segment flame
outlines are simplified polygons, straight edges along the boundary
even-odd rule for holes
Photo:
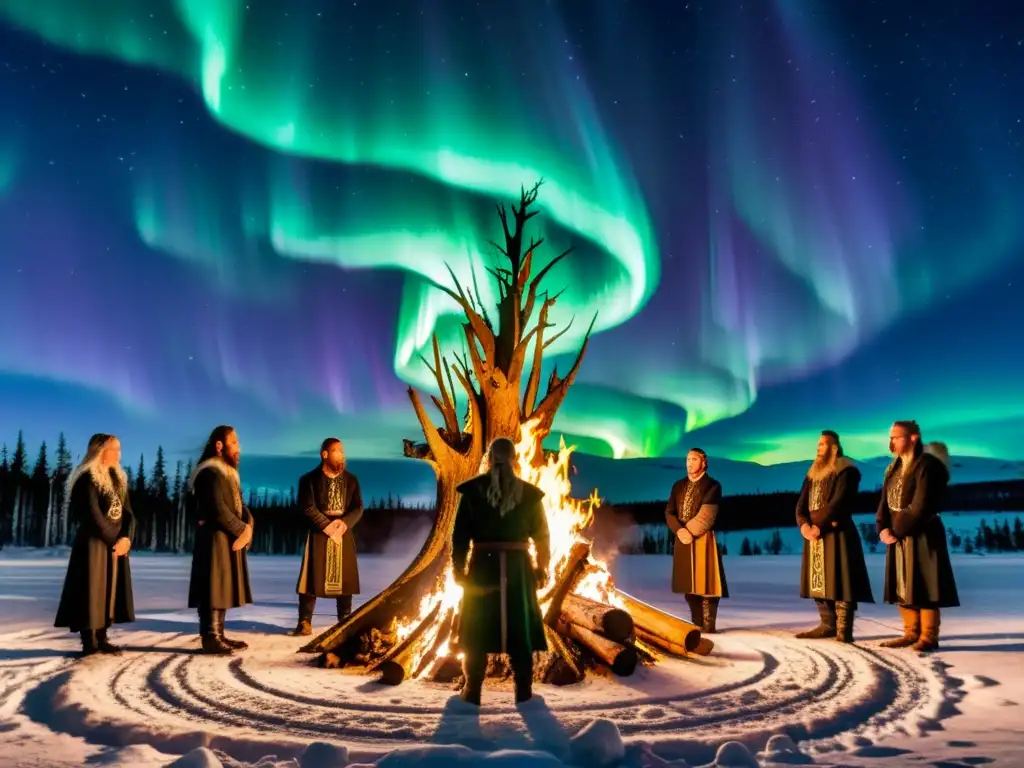
[[[549,529],[551,556],[548,571],[548,586],[553,585],[566,565],[572,546],[578,541],[586,541],[582,534],[592,521],[594,509],[600,502],[596,488],[585,501],[571,498],[571,484],[569,479],[570,459],[576,446],[567,446],[561,438],[558,452],[544,457],[538,419],[521,424],[520,435],[517,445],[519,477],[544,491],[543,506]],[[433,646],[443,628],[443,619],[450,611],[458,614],[464,590],[455,581],[450,562],[445,568],[439,588],[424,597],[415,618],[397,623],[397,642],[403,641],[439,606],[437,618],[420,639],[413,667],[419,666],[425,653]],[[573,588],[573,593],[623,609],[625,605],[615,592],[614,583],[605,562],[590,557],[586,571]],[[444,658],[451,651],[447,637],[436,650],[437,659]],[[536,558],[535,548],[531,541],[530,554]],[[541,609],[545,610],[547,601],[542,598]],[[421,675],[427,675],[427,667]]]

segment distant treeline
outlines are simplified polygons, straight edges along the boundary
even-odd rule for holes
[[[62,433],[52,457],[44,441],[31,463],[20,431],[12,453],[4,443],[0,451],[0,545],[39,547],[69,544],[75,535],[74,521],[66,518],[63,509],[66,480],[74,466]],[[138,522],[135,549],[172,552],[191,552],[195,524],[187,518],[183,494],[194,465],[178,461],[169,475],[162,447],[158,449],[150,467],[142,455],[133,469],[128,469],[130,499]],[[253,550],[257,553],[292,554],[299,552],[308,530],[306,520],[296,506],[294,488],[287,493],[250,493],[248,503],[256,521]],[[795,491],[723,497],[716,526],[721,532],[781,528],[794,525],[794,511],[798,495]],[[354,532],[360,552],[379,552],[397,530],[406,535],[433,522],[435,511],[428,505],[413,506],[391,497],[367,500],[367,513]],[[598,509],[589,535],[614,547],[623,528],[640,527],[658,540],[633,551],[668,551],[671,542],[652,532],[664,527],[664,500],[604,505]],[[951,485],[945,508],[960,511],[1024,511],[1024,480]],[[859,493],[856,504],[856,513],[874,513],[880,494],[878,490]],[[990,537],[1004,535],[1000,528],[964,546],[993,551]],[[762,542],[748,541],[749,550],[771,551],[779,546],[770,536]]]
[[[74,538],[76,526],[64,510],[65,484],[74,467],[62,433],[58,439],[53,466],[45,441],[40,447],[34,463],[30,464],[22,435],[20,431],[13,453],[9,453],[6,444],[0,448],[0,546],[44,547],[69,544]],[[129,496],[137,521],[134,549],[167,552],[191,552],[195,526],[187,517],[184,493],[193,467],[192,462],[176,462],[173,475],[169,477],[162,447],[158,449],[149,471],[142,455],[135,470],[126,468],[129,482]],[[294,488],[287,494],[249,493],[248,503],[255,520],[252,551],[256,553],[293,554],[300,552],[308,530],[308,522],[296,505]],[[362,520],[353,530],[359,552],[380,552],[396,530],[406,533],[433,520],[433,509],[411,505],[389,495],[386,499],[369,499]]]
[[[951,550],[966,553],[999,553],[1024,551],[1024,524],[1020,517],[1015,517],[1012,526],[1007,519],[990,525],[983,519],[979,520],[973,532],[963,532],[963,521],[947,522],[947,540]],[[675,538],[665,524],[650,523],[634,526],[626,533],[622,532],[612,541],[604,543],[621,554],[671,554],[675,545]],[[803,547],[802,539],[784,538],[778,528],[760,538],[750,534],[744,536],[736,553],[742,556],[763,555],[799,554]],[[866,551],[873,553],[880,550],[880,541],[874,523],[861,523],[858,528]],[[723,536],[718,541],[720,551],[723,556],[731,553]]]
[[[715,529],[725,531],[769,529],[794,525],[796,503],[800,494],[796,492],[776,492],[772,493],[734,495],[722,497]],[[956,484],[949,486],[944,507],[949,510],[966,511],[1024,511],[1024,479],[1018,480]],[[641,501],[615,504],[604,508],[605,515],[610,513],[620,518],[630,519],[637,524],[664,523],[665,501]],[[854,514],[875,513],[880,499],[880,490],[859,492],[855,505]]]

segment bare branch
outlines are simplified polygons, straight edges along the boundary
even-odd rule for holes
[[[551,260],[533,279],[530,283],[527,298],[522,311],[522,322],[527,324],[534,308],[538,289],[543,279],[552,268],[573,251],[571,246]]]
[[[544,344],[543,339],[543,332],[550,325],[547,321],[548,309],[553,305],[553,301],[549,299],[542,304],[537,325],[537,336],[534,349],[534,357],[523,399],[522,413],[525,420],[533,410],[540,386],[540,378],[543,361]]]
[[[433,462],[438,463],[448,459],[452,459],[454,451],[442,438],[440,431],[434,426],[421,401],[419,394],[410,386],[407,391],[424,434]]]
[[[434,363],[433,371],[441,396],[441,403],[438,403],[436,397],[434,400],[443,415],[446,429],[453,435],[459,432],[458,420],[454,400],[454,387],[450,390],[446,387],[443,374],[446,368],[442,362],[437,334],[435,333],[432,340]]]
[[[525,418],[531,419],[540,417],[540,430],[550,429],[555,413],[564,399],[578,372],[589,342],[597,317],[596,313],[584,337],[581,347],[569,372],[565,378],[560,380],[553,371],[548,387],[548,390],[544,398],[533,412],[525,412]]]
[[[463,291],[450,265],[446,264],[447,269],[452,278],[458,292],[457,293],[442,285],[437,286],[457,302],[463,310],[475,335],[483,348],[488,368],[493,367],[494,355],[494,335],[489,325],[472,307],[469,300]]]
[[[493,240],[489,240],[488,244],[495,248],[498,252],[507,257],[507,253],[505,249]]]
[[[484,426],[480,410],[478,395],[471,382],[469,369],[463,360],[461,370],[453,365],[450,370],[453,370],[466,392],[470,411],[471,441],[470,455],[479,455],[483,449],[483,438]]]
[[[573,324],[575,316],[573,316],[565,328],[564,328],[549,339],[542,345],[545,350],[549,347],[570,330]]]

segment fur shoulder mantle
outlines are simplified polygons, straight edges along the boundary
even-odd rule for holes
[[[122,502],[127,498],[128,486],[127,475],[124,469],[119,465],[112,468],[119,480],[119,487],[115,487],[109,471],[104,470],[97,459],[90,462],[79,464],[68,478],[65,484],[65,493],[64,504],[65,510],[69,507],[72,491],[76,483],[82,478],[87,476],[96,488],[103,494],[112,499],[117,499]]]
[[[240,488],[240,476],[238,470],[230,466],[223,460],[217,457],[214,457],[202,462],[196,466],[188,479],[187,487],[189,492],[194,492],[194,484],[200,473],[207,469],[212,469],[218,472],[231,481],[236,487]]]

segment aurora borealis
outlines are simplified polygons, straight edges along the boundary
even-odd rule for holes
[[[0,0],[0,233],[0,425],[39,441],[64,430],[76,446],[95,430],[117,432],[128,456],[161,443],[172,453],[193,453],[214,423],[233,423],[248,453],[287,455],[313,450],[328,432],[344,438],[350,456],[395,457],[418,428],[403,388],[431,383],[419,357],[436,329],[448,349],[461,345],[458,309],[433,283],[449,284],[446,265],[492,300],[494,205],[543,177],[535,234],[549,239],[545,259],[572,244],[577,250],[550,273],[550,285],[565,288],[552,319],[574,326],[549,353],[564,373],[595,310],[598,320],[587,358],[555,426],[586,451],[624,457],[679,455],[695,443],[717,456],[771,463],[808,457],[820,428],[837,429],[854,457],[883,454],[892,419],[917,418],[928,439],[946,439],[954,453],[1022,459],[1024,346],[1015,341],[1024,325],[1024,110],[1024,31],[1009,9],[938,10],[929,2],[824,4],[808,0],[661,4],[609,0],[480,4],[449,0],[338,2],[331,0]]]

